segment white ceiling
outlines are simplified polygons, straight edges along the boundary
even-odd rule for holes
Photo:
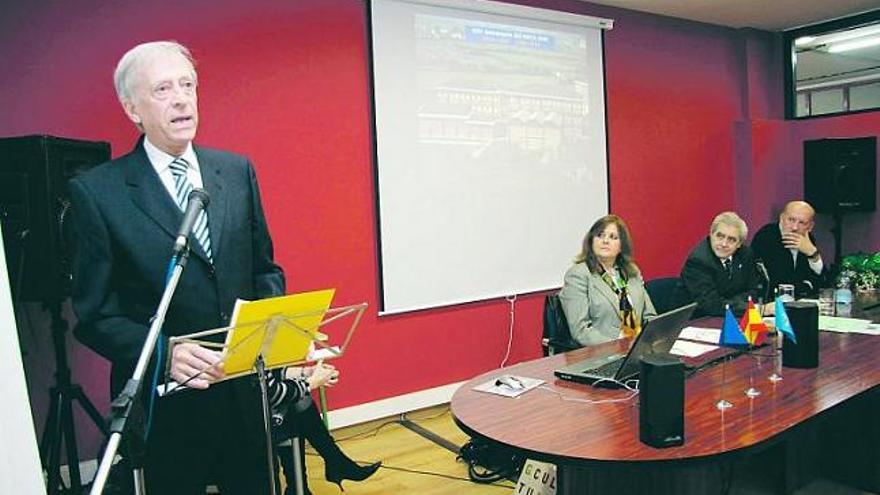
[[[880,8],[880,0],[588,0],[593,3],[652,13],[737,28],[749,27],[770,31],[780,31],[848,16]]]

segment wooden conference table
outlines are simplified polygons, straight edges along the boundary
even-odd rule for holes
[[[833,456],[832,448],[815,442],[818,432],[854,430],[851,436],[864,445],[845,444],[844,456],[852,449],[858,449],[859,484],[880,491],[880,336],[820,332],[820,363],[817,369],[778,368],[781,358],[742,355],[730,361],[701,370],[686,380],[685,417],[685,445],[660,450],[639,442],[638,396],[618,402],[583,403],[628,398],[630,391],[601,389],[556,379],[552,371],[591,356],[625,351],[627,342],[619,341],[535,360],[480,375],[458,389],[450,404],[456,422],[466,433],[518,449],[528,457],[557,464],[557,493],[719,493],[730,483],[731,463],[773,447],[772,462],[763,467],[773,472],[777,492],[790,492],[812,465],[797,467],[800,450],[821,450],[824,456]],[[552,391],[537,387],[514,399],[472,390],[476,386],[503,374],[511,374],[542,379]],[[735,406],[722,412],[714,406],[722,396],[722,374],[724,379],[723,396]],[[751,399],[744,395],[751,377],[762,395]],[[693,326],[720,326],[720,319],[692,322]],[[767,379],[774,369],[780,369],[784,380],[774,383]],[[773,353],[771,348],[762,348],[763,354]]]

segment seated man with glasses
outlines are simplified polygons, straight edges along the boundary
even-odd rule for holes
[[[747,236],[747,225],[735,212],[724,212],[715,217],[711,225],[709,236],[701,241],[690,253],[681,271],[680,299],[699,303],[694,316],[722,316],[726,305],[730,305],[735,316],[739,317],[746,309],[749,295],[758,305],[761,292],[762,279],[756,266],[755,259],[750,249],[744,244]]]

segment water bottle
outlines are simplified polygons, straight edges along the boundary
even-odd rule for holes
[[[853,298],[851,290],[845,285],[838,287],[835,291],[835,310],[837,316],[845,317],[849,317],[851,314],[852,302]]]

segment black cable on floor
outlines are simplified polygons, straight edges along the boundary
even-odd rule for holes
[[[467,478],[428,471],[416,470],[405,468],[387,466],[383,464],[382,468],[386,468],[391,470],[416,474],[434,476],[454,480],[471,482],[471,479]],[[512,483],[495,482],[486,484],[488,486],[493,486],[510,489],[516,486]]]

